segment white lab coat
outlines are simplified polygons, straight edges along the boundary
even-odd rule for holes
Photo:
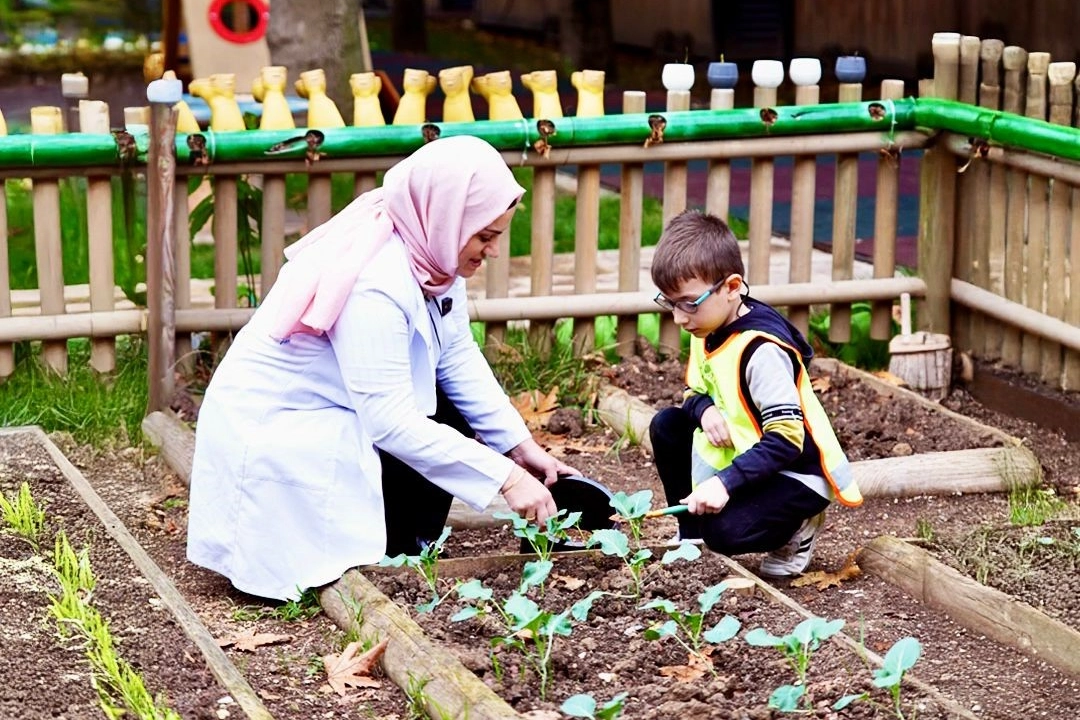
[[[464,280],[460,277],[445,295],[427,300],[411,273],[403,243],[393,237],[361,274],[339,318],[325,336],[295,335],[282,345],[268,335],[276,304],[273,291],[238,335],[214,375],[200,410],[190,490],[188,541],[188,560],[227,576],[239,590],[267,598],[296,599],[302,590],[335,581],[349,567],[377,562],[385,552],[385,526],[378,447],[398,457],[439,486],[478,510],[487,506],[514,468],[504,453],[528,438],[530,433],[493,376],[470,333]],[[429,419],[436,408],[435,380],[482,439],[483,445]],[[438,311],[446,297],[453,301],[445,318]]]

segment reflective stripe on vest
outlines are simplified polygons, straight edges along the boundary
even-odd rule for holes
[[[687,374],[687,386],[696,390],[703,388],[723,415],[728,427],[734,447],[734,454],[730,449],[714,447],[700,428],[695,430],[693,443],[694,451],[704,461],[719,471],[730,465],[734,456],[747,451],[760,440],[763,433],[742,391],[741,375],[742,357],[749,344],[759,337],[788,351],[797,373],[795,380],[799,394],[805,432],[811,436],[820,453],[818,466],[841,504],[853,507],[862,504],[862,496],[852,474],[850,465],[836,437],[828,417],[812,388],[809,376],[796,349],[773,335],[757,330],[749,330],[734,334],[712,353],[706,354],[703,340],[692,337]]]

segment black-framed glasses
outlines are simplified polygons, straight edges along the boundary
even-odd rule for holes
[[[673,311],[677,309],[687,314],[695,314],[701,304],[717,290],[724,285],[728,278],[724,278],[713,285],[696,299],[692,301],[672,301],[661,293],[658,293],[654,298],[654,302],[667,311]]]

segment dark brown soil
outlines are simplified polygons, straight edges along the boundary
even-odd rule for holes
[[[263,616],[274,606],[237,592],[223,579],[184,560],[185,491],[160,458],[144,456],[139,450],[95,451],[54,438],[189,601],[217,638],[240,630],[292,635],[291,642],[228,653],[277,718],[347,717],[410,718],[406,695],[387,681],[380,690],[352,691],[346,700],[326,691],[319,656],[341,649],[343,634],[324,615],[293,622]],[[983,718],[1068,718],[1080,715],[1080,683],[1034,658],[976,636],[873,576],[864,576],[824,591],[777,582],[777,586],[815,614],[847,621],[846,632],[880,655],[904,635],[918,637],[925,650],[913,672]],[[569,692],[587,691],[603,701],[623,690],[631,691],[625,717],[771,717],[761,701],[774,686],[790,681],[790,670],[766,649],[748,647],[739,637],[716,650],[717,678],[679,684],[656,676],[660,666],[685,664],[687,656],[670,641],[645,641],[637,630],[611,641],[582,628],[570,636],[556,660],[571,684],[553,691],[544,705],[512,671],[502,676],[518,709],[556,708]],[[163,693],[187,718],[214,717],[230,707],[182,633],[151,602],[152,594],[125,558],[72,498],[65,504],[56,468],[44,458],[18,460],[23,447],[13,439],[3,441],[0,489],[9,495],[24,478],[49,505],[51,526],[83,527],[79,542],[89,538],[102,608],[121,638],[121,654],[145,673],[151,691]],[[1,717],[97,717],[96,699],[79,652],[62,650],[53,628],[43,622],[48,574],[31,562],[26,544],[0,535],[0,560],[17,581],[3,586],[5,690],[0,691]],[[930,528],[938,539],[988,525],[997,531],[1008,527],[1008,503],[1001,494],[868,500],[859,510],[832,509],[812,569],[837,569],[869,539],[885,532],[908,537]],[[914,405],[881,403],[875,392],[836,380],[821,394],[853,459],[889,456],[904,442],[915,452],[985,446],[994,441]],[[653,489],[655,507],[664,504],[651,459],[637,448],[621,447],[617,435],[593,426],[581,437],[551,443],[572,464],[615,490]],[[1042,462],[1047,480],[1075,511],[1080,448],[1054,433],[988,412],[958,389],[945,405],[1027,440]],[[1022,542],[1029,583],[1004,588],[1076,627],[1076,565],[1039,555]],[[682,366],[653,358],[627,361],[609,371],[614,381],[657,406],[676,402],[682,382]],[[870,676],[862,662],[848,651],[830,648],[811,664],[810,690],[816,703],[829,703]],[[697,594],[721,577],[716,561],[699,561],[688,575],[668,575],[676,566],[658,572],[646,591],[694,603]],[[760,624],[776,634],[788,633],[800,618],[756,599],[723,600],[714,612],[736,614],[746,630]],[[448,546],[453,557],[517,549],[518,541],[505,529],[454,532]],[[491,682],[487,634],[472,622],[445,626],[441,632],[471,634],[461,657]],[[634,602],[606,598],[596,604],[597,622],[615,628],[647,624],[657,617],[634,610]],[[601,575],[602,563],[578,577],[602,588],[624,590],[621,570]],[[1038,548],[1062,549],[1072,528],[1068,520],[1030,532],[1056,541]],[[647,524],[645,542],[660,543],[672,534],[675,522],[662,517]],[[917,717],[940,717],[930,701],[905,688],[905,697],[924,704]],[[754,571],[760,558],[743,555],[735,559]],[[1013,547],[1015,539],[1004,535],[998,545]],[[580,571],[568,568],[559,575],[576,578]],[[820,707],[814,716],[831,716]]]

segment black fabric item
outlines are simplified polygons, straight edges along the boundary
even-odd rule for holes
[[[779,474],[743,486],[733,495],[720,513],[700,515],[681,514],[677,516],[681,539],[701,538],[710,549],[728,555],[753,552],[768,552],[782,547],[798,529],[804,520],[819,513],[829,505],[828,501],[794,478]],[[657,470],[664,488],[668,506],[677,504],[692,491],[691,461],[693,432],[697,426],[695,418],[681,408],[667,408],[656,414],[649,427]]]
[[[437,540],[445,526],[453,496],[432,483],[396,457],[379,449],[382,466],[382,485],[384,497],[384,514],[387,530],[387,544],[386,555],[393,557],[399,554],[417,555],[424,544]],[[470,438],[476,435],[465,419],[441,390],[436,387],[437,403],[436,411],[431,419],[451,427]]]

